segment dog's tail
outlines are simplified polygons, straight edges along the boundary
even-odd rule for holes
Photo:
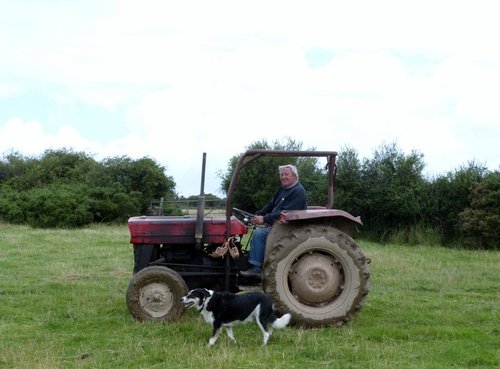
[[[284,314],[281,318],[277,319],[273,322],[272,327],[276,329],[281,329],[286,327],[289,323],[291,319],[291,314],[287,313],[288,314]]]

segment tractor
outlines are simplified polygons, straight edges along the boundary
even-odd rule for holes
[[[174,216],[136,216],[129,219],[130,242],[133,246],[134,264],[133,275],[126,293],[127,306],[133,317],[140,321],[176,321],[185,312],[180,300],[189,290],[200,287],[236,293],[251,289],[261,290],[271,297],[275,308],[279,313],[291,313],[293,325],[305,327],[339,326],[351,320],[362,307],[369,290],[369,259],[363,253],[352,237],[353,232],[362,225],[361,219],[341,210],[333,208],[334,188],[337,151],[267,150],[252,149],[245,152],[240,156],[230,181],[225,206],[225,217],[205,215],[205,198],[204,191],[206,156],[204,152],[202,162],[201,188],[197,203],[196,215]],[[282,212],[279,221],[274,223],[267,239],[265,257],[261,278],[240,276],[239,272],[248,268],[248,240],[254,228],[251,222],[253,214],[232,206],[232,200],[241,169],[260,158],[269,157],[310,157],[327,158],[328,204],[324,206],[310,206],[306,209]]]

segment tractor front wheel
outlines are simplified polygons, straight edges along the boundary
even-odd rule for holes
[[[127,307],[134,318],[141,321],[173,321],[179,319],[185,309],[180,301],[181,297],[187,294],[188,289],[186,284],[180,275],[171,269],[161,266],[151,266],[143,269],[134,275],[128,287],[126,294]]]

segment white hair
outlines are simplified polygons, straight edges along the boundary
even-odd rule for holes
[[[278,168],[280,173],[285,169],[290,169],[294,175],[297,179],[297,181],[299,177],[297,168],[295,165],[289,164],[285,164],[287,165],[280,165]]]

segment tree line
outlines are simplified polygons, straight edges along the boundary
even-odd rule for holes
[[[10,223],[27,224],[36,227],[79,227],[93,223],[103,223],[125,222],[131,215],[145,214],[152,199],[173,197],[175,186],[174,180],[165,174],[165,168],[149,157],[133,160],[125,156],[109,158],[99,162],[86,153],[63,149],[61,150],[48,150],[39,157],[27,157],[15,152],[7,154],[0,162],[0,219]]]
[[[380,242],[397,242],[409,244],[442,244],[481,249],[500,249],[500,171],[488,171],[485,166],[473,161],[447,173],[428,178],[423,173],[425,166],[423,154],[416,151],[406,154],[394,143],[380,145],[370,158],[360,159],[356,150],[346,146],[339,151],[335,187],[334,207],[361,217],[364,224],[361,231],[363,237]],[[327,205],[327,183],[326,172],[316,158],[285,159],[281,158],[262,158],[246,166],[240,176],[233,200],[234,206],[252,211],[260,209],[269,199],[279,184],[277,165],[292,163],[298,167],[300,180],[308,193],[309,205]],[[272,144],[262,141],[251,144],[250,149],[302,150],[302,144],[289,139],[286,143],[276,142]],[[235,156],[230,159],[225,172],[221,175],[223,189],[227,190],[239,156]],[[273,173],[277,176],[262,176],[262,173]]]
[[[481,249],[500,249],[500,171],[492,171],[473,161],[447,173],[428,178],[423,173],[425,166],[423,155],[416,151],[406,154],[394,143],[382,145],[375,150],[371,158],[360,159],[356,150],[348,146],[338,151],[334,207],[361,217],[364,224],[361,230],[362,236],[379,242],[432,243],[455,245]],[[0,161],[0,219],[5,222],[30,225],[36,227],[79,227],[94,223],[111,223],[124,222],[131,216],[148,213],[151,203],[161,198],[166,199],[163,214],[177,214],[177,207],[169,205],[169,200],[184,199],[176,193],[174,178],[167,175],[167,170],[153,159],[146,157],[134,160],[125,156],[109,158],[99,161],[85,153],[63,149],[45,151],[40,157],[27,157],[15,152],[5,155]],[[320,158],[287,158],[265,157],[244,166],[234,193],[233,206],[252,212],[258,210],[269,200],[279,184],[278,165],[292,163],[298,167],[300,180],[307,190],[309,205],[327,205],[327,188],[326,171]],[[302,143],[289,139],[285,142],[276,141],[271,144],[264,140],[252,143],[247,149],[302,150]],[[239,157],[239,153],[229,159],[226,169],[220,172],[221,189],[225,194]],[[216,195],[206,194],[206,198],[219,199]]]

